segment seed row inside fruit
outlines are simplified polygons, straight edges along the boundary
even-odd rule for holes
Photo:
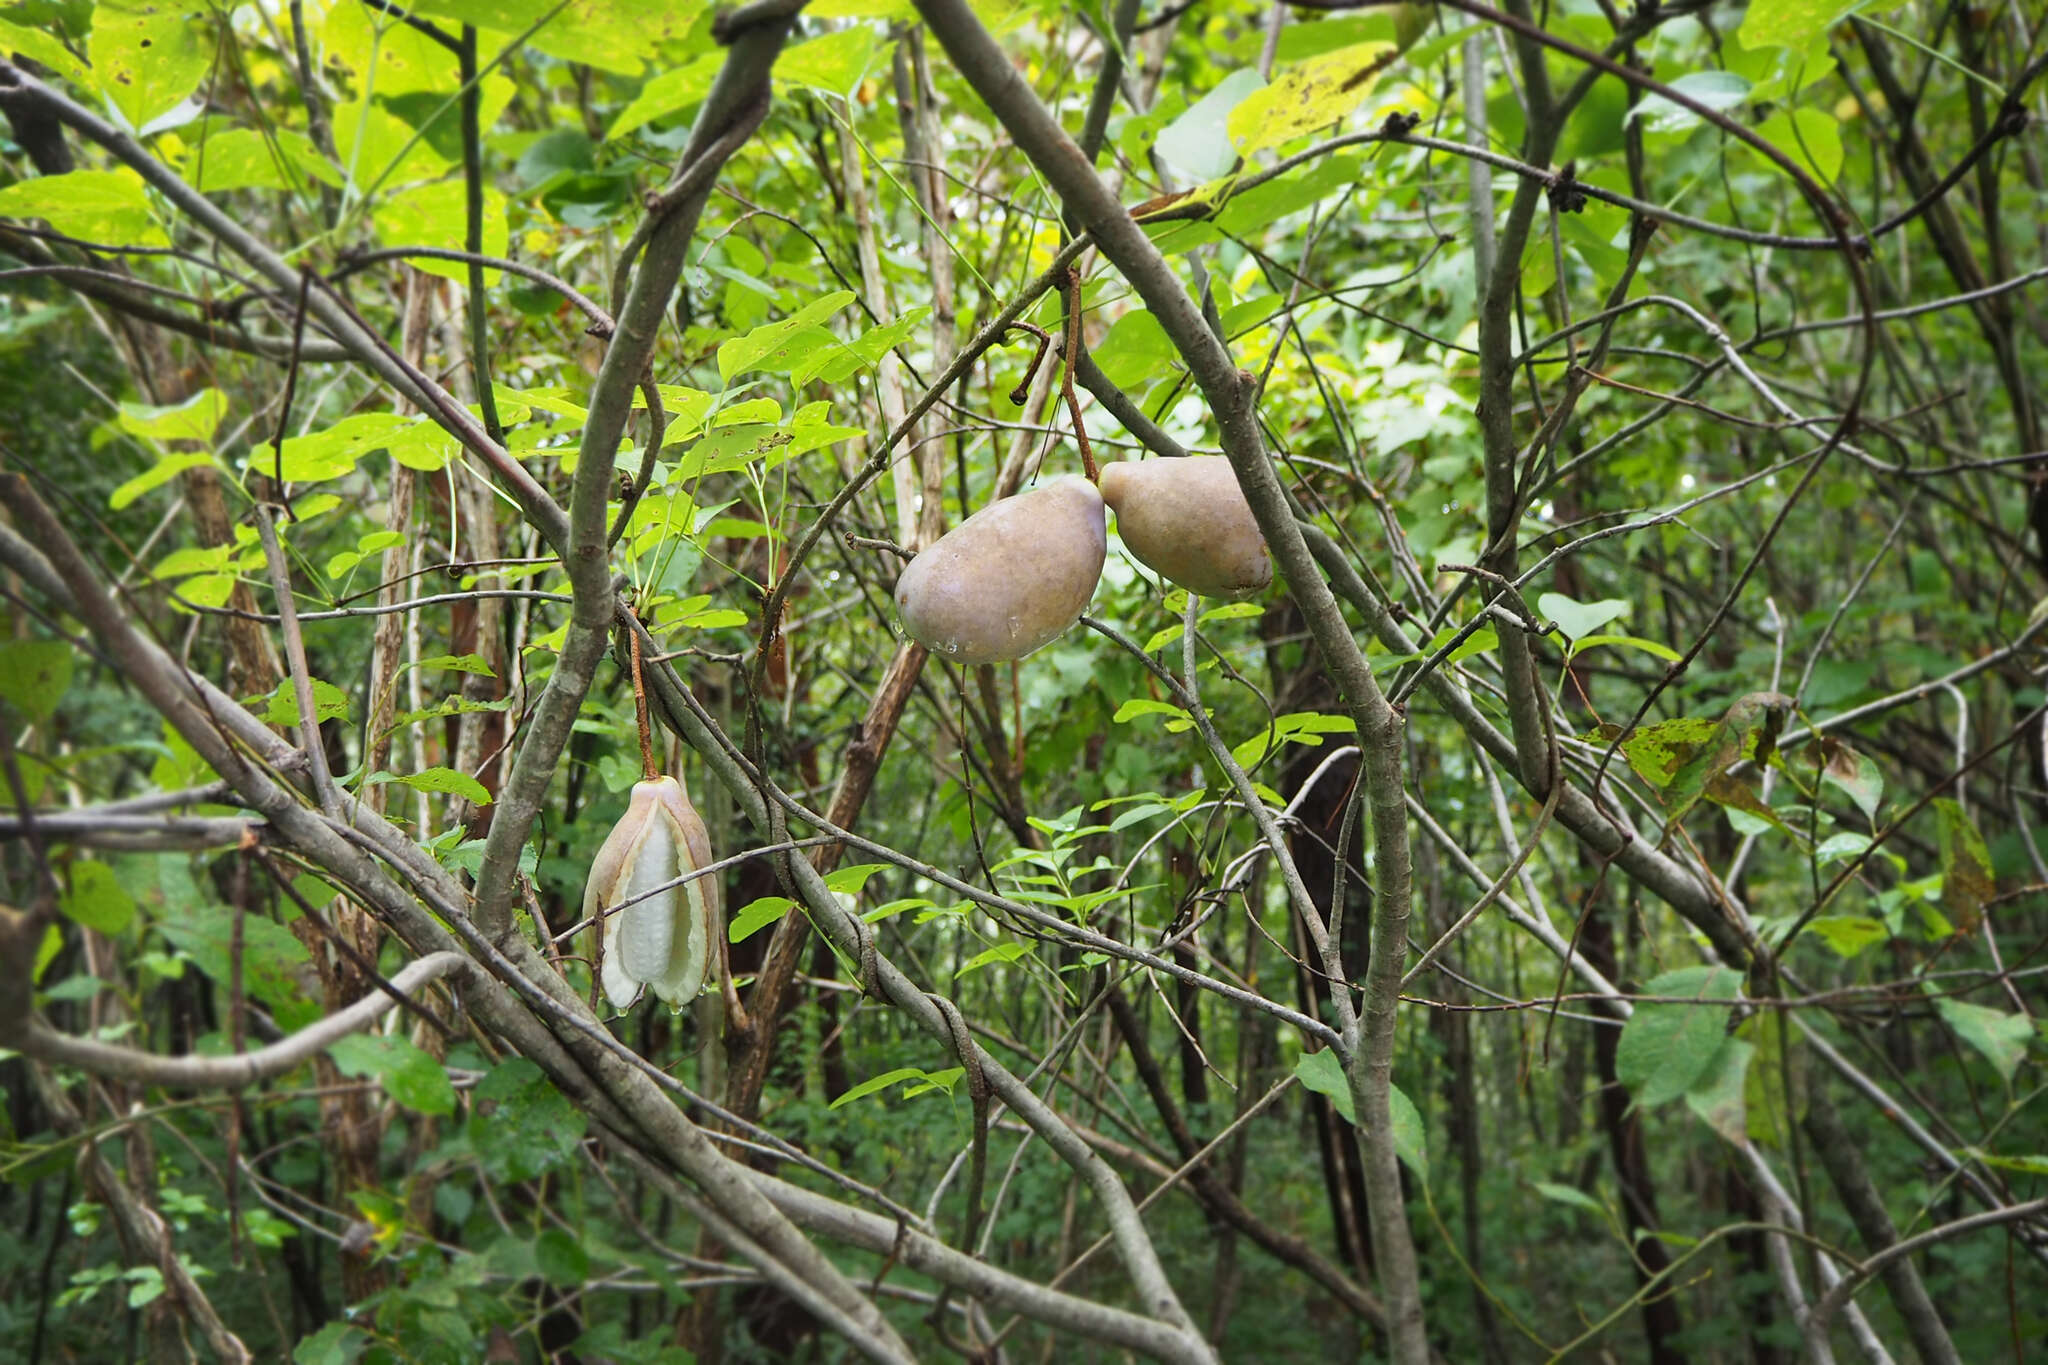
[[[1019,660],[1065,632],[1085,609],[1100,579],[1107,548],[1105,502],[1117,509],[1120,534],[1135,556],[1165,578],[1201,596],[1242,599],[1270,584],[1271,569],[1264,542],[1227,461],[1222,456],[1107,464],[1100,490],[1080,477],[1066,476],[983,508],[914,557],[899,578],[894,596],[905,632],[935,653],[965,665]]]

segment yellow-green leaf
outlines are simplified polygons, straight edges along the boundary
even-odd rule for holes
[[[208,8],[197,3],[171,3],[167,0],[101,0],[94,10],[88,52],[99,88],[124,115],[132,127],[139,129],[185,100],[207,74],[214,57],[215,35]]]
[[[208,138],[192,147],[185,162],[185,176],[201,193],[212,193],[241,189],[309,190],[315,182],[338,188],[343,177],[320,153],[305,134],[281,126],[264,133],[251,129],[231,129]]]
[[[118,511],[128,506],[145,494],[166,483],[188,469],[214,463],[213,456],[205,451],[189,451],[169,454],[158,460],[156,464],[117,487],[109,497],[109,508]]]
[[[55,231],[81,239],[105,244],[159,246],[169,244],[153,217],[141,178],[127,167],[111,170],[76,170],[62,175],[33,178],[0,188],[0,217],[46,220]]]
[[[1804,108],[1788,112],[1782,109],[1757,127],[1756,132],[1814,175],[1824,184],[1832,182],[1840,171],[1845,156],[1838,121],[1831,113],[1817,109]]]
[[[39,722],[49,718],[69,684],[72,675],[73,653],[71,646],[60,640],[27,639],[0,643],[0,699],[31,721]]]
[[[160,407],[127,402],[120,403],[118,423],[123,431],[154,441],[165,443],[180,441],[209,442],[227,412],[228,404],[225,395],[218,389],[207,387],[180,404]]]
[[[382,201],[374,215],[380,238],[389,245],[422,246],[462,250],[466,239],[465,186],[453,179],[410,189]],[[505,256],[508,242],[508,215],[505,200],[495,189],[484,189],[482,252],[490,255]],[[467,280],[467,266],[462,263],[421,258],[411,262],[421,271],[460,281]],[[485,272],[486,280],[496,279],[496,272]]]
[[[1250,94],[1231,111],[1227,123],[1228,135],[1240,154],[1247,157],[1340,120],[1366,98],[1380,74],[1398,52],[1390,42],[1364,42],[1343,47],[1288,67],[1270,84]]]
[[[90,68],[75,56],[52,34],[43,30],[0,21],[0,50],[12,52],[28,58],[71,81],[83,85],[90,85],[92,81]]]

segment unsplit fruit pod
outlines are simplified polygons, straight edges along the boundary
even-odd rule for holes
[[[1247,597],[1269,585],[1273,571],[1264,540],[1228,460],[1221,455],[1110,463],[1101,469],[1101,496],[1117,513],[1120,538],[1138,559],[1174,584],[1202,597],[1233,599]]]
[[[716,876],[698,876],[678,886],[673,882],[712,863],[708,832],[676,778],[663,776],[635,783],[627,811],[602,844],[587,879],[583,908],[584,917],[602,916],[602,983],[606,996],[617,1010],[629,1009],[645,986],[677,1010],[702,991],[724,930],[721,891]]]
[[[917,555],[901,573],[894,595],[904,630],[934,653],[961,664],[984,664],[1020,659],[1049,642],[1073,624],[1094,594],[1106,555],[1106,522],[1103,498],[1087,480],[1069,475],[984,507]]]

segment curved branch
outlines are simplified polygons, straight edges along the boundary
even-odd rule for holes
[[[398,1005],[395,997],[377,992],[363,997],[278,1042],[250,1052],[217,1056],[163,1056],[67,1035],[33,1018],[15,1045],[24,1054],[41,1061],[73,1067],[99,1076],[172,1089],[238,1090],[287,1073],[335,1043],[373,1024]],[[452,973],[475,979],[479,969],[473,960],[457,952],[436,952],[412,962],[390,979],[395,991],[409,995]]]
[[[1862,1263],[1851,1267],[1811,1308],[1802,1329],[1810,1351],[1819,1358],[1826,1359],[1828,1330],[1833,1316],[1845,1306],[1860,1287],[1890,1263],[1945,1240],[1985,1228],[2048,1213],[2048,1197],[1969,1215],[1892,1244]]]

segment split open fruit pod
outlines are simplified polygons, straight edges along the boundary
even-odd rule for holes
[[[627,811],[602,844],[587,879],[583,908],[585,918],[601,916],[587,932],[588,955],[595,957],[601,931],[601,981],[607,998],[620,1012],[632,1007],[644,987],[676,1010],[696,998],[706,984],[710,964],[724,930],[721,889],[715,876],[699,876],[677,885],[678,880],[713,863],[707,829],[675,777],[662,776],[635,783]]]

